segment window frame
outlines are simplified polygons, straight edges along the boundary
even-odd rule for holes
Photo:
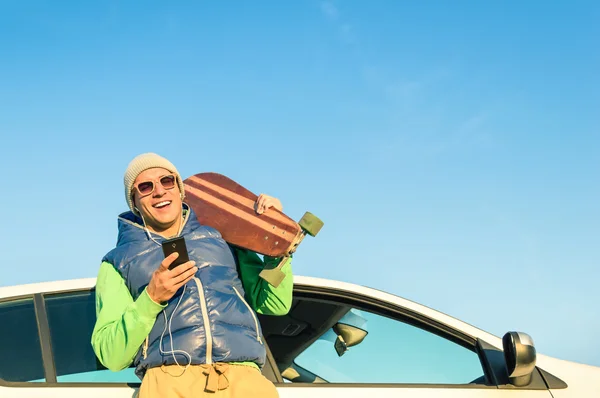
[[[40,344],[40,351],[42,355],[42,367],[44,371],[44,375],[45,381],[41,382],[22,382],[8,381],[0,378],[0,387],[29,387],[44,386],[49,384],[48,379],[52,377],[54,367],[52,357],[48,357],[49,352],[48,347],[44,342],[44,337],[42,334],[42,328],[45,321],[47,326],[47,319],[45,315],[45,308],[41,309],[38,307],[40,306],[39,299],[35,298],[41,294],[37,293],[35,294],[26,294],[2,298],[0,298],[0,303],[8,303],[23,300],[31,300],[33,303],[39,342]]]
[[[529,386],[517,387],[505,383],[503,372],[505,372],[504,363],[498,360],[498,354],[503,355],[502,351],[481,340],[424,315],[393,303],[360,293],[329,287],[299,284],[294,286],[294,298],[303,298],[343,304],[381,316],[386,316],[392,319],[412,325],[451,341],[473,351],[478,356],[485,378],[485,384],[433,384],[411,383],[321,383],[285,382],[275,383],[277,388],[397,388],[401,389],[412,388],[443,389],[500,389],[504,388],[530,390],[549,390],[536,365],[534,372],[534,379]]]
[[[8,381],[0,378],[0,386],[13,387],[29,387],[44,386],[49,384],[48,380],[52,375],[52,370],[54,369],[52,357],[48,357],[48,347],[44,341],[44,337],[42,334],[42,326],[47,320],[45,313],[45,308],[40,309],[39,299],[35,298],[41,294],[38,293],[34,294],[26,294],[2,298],[0,298],[0,303],[4,304],[21,300],[32,300],[34,307],[34,312],[36,320],[37,331],[40,345],[40,349],[42,356],[42,367],[44,371],[45,382],[20,382]]]

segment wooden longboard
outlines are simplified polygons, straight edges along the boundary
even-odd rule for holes
[[[193,209],[200,223],[217,229],[228,243],[265,255],[273,257],[288,257],[296,248],[304,236],[306,231],[295,221],[277,209],[271,208],[259,215],[255,210],[255,204],[258,196],[229,178],[217,173],[208,172],[194,175],[183,181],[185,189],[186,201]]]
[[[276,267],[262,270],[260,276],[277,288],[285,276],[281,270],[284,263],[296,249],[306,234],[316,236],[323,225],[322,221],[310,213],[306,213],[298,223],[277,209],[271,208],[259,215],[255,210],[255,206],[258,196],[224,175],[209,172],[196,174],[183,181],[185,190],[186,202],[193,209],[200,224],[211,226],[220,232],[224,240],[233,245],[247,249],[268,256],[282,258]]]

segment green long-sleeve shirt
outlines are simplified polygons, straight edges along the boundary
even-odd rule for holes
[[[119,371],[130,366],[136,354],[153,327],[157,316],[166,306],[155,302],[151,299],[146,290],[134,301],[123,279],[113,265],[107,262],[103,262],[98,273],[96,287],[96,313],[97,319],[93,332],[91,342],[94,350],[101,363],[110,370]],[[282,269],[286,276],[277,289],[258,276],[265,265],[272,266],[278,259],[265,256],[263,262],[257,254],[246,250],[234,249],[238,258],[240,277],[246,293],[246,299],[251,307],[259,314],[272,315],[284,315],[289,311],[292,299],[293,279],[290,257]],[[251,362],[244,362],[240,364],[259,367]]]

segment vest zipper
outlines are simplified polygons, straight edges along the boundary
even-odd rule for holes
[[[212,364],[212,339],[211,326],[209,320],[207,307],[204,293],[202,284],[198,277],[193,277],[194,280],[197,286],[199,294],[203,320],[206,337],[206,342],[207,346],[206,351],[206,364]]]
[[[249,310],[253,318],[257,335],[257,341],[261,344],[263,344],[259,331],[259,323],[255,313],[254,312],[250,306],[233,285],[233,290],[234,290],[236,294]]]
[[[147,336],[144,343],[142,351],[143,353],[143,359],[147,359],[148,342],[149,338],[148,336]]]

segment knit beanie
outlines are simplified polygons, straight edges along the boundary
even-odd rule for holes
[[[124,175],[124,182],[125,196],[129,207],[134,214],[139,215],[139,212],[135,210],[132,193],[133,185],[139,174],[148,169],[155,168],[164,168],[175,175],[180,190],[182,202],[184,199],[185,194],[183,182],[180,175],[175,166],[168,160],[154,153],[144,153],[134,158],[129,164]]]

